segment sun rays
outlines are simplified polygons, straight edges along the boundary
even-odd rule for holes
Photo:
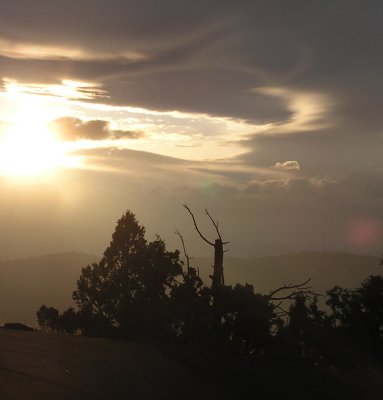
[[[11,125],[3,134],[0,138],[0,175],[19,177],[33,177],[48,173],[58,168],[74,166],[74,159],[67,151],[64,143],[59,142],[51,131],[42,123],[33,122],[33,124],[23,123],[16,123]]]

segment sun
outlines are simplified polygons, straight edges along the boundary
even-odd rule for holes
[[[68,160],[64,147],[53,135],[44,124],[13,123],[0,138],[0,175],[24,177],[31,177],[43,174],[65,165]]]

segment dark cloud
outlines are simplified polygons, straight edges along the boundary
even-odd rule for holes
[[[259,85],[259,81],[255,75],[251,73],[237,71],[229,68],[216,68],[181,69],[177,71],[170,71],[154,72],[123,80],[119,79],[107,86],[111,98],[111,102],[117,104],[127,104],[161,110],[176,110],[188,112],[206,113],[218,116],[230,116],[260,123],[287,119],[291,114],[283,100],[273,98],[266,95],[251,92],[250,89]]]
[[[274,165],[282,159],[296,160],[299,164],[302,172],[308,176],[315,175],[333,176],[337,177],[360,172],[375,174],[383,167],[383,163],[380,152],[383,141],[383,136],[379,131],[364,129],[358,132],[353,128],[340,127],[313,131],[305,131],[298,133],[291,133],[287,135],[255,135],[248,141],[244,142],[244,147],[250,151],[239,157],[239,160],[247,165],[254,165],[258,167],[266,167]]]
[[[339,103],[334,113],[340,119],[352,109],[359,112],[360,118],[376,101],[381,83],[377,76],[383,63],[380,18],[383,6],[377,1],[369,2],[368,7],[357,1],[344,2],[334,1],[329,4],[297,1],[292,4],[260,1],[181,1],[131,1],[97,1],[55,3],[38,0],[32,10],[25,1],[2,3],[3,12],[0,18],[0,38],[15,43],[81,49],[88,57],[104,55],[104,59],[90,61],[85,59],[50,60],[16,59],[3,58],[0,62],[3,73],[19,79],[36,79],[56,81],[63,78],[84,79],[97,79],[111,95],[111,102],[117,104],[137,105],[158,109],[180,109],[229,116],[257,121],[281,121],[291,114],[283,101],[250,92],[255,88],[265,86],[285,86],[296,89],[329,93]],[[369,121],[380,118],[379,113],[370,111]],[[141,54],[142,58],[134,59],[133,53]],[[370,107],[360,107],[362,101]]]
[[[50,123],[50,127],[58,136],[61,140],[68,141],[72,141],[84,139],[92,140],[115,139],[125,139],[123,138],[136,139],[142,137],[142,133],[137,131],[119,130],[112,130],[109,122],[104,120],[94,120],[84,121],[80,119],[71,117],[64,117],[55,120]]]
[[[195,36],[194,30],[207,30],[210,24],[224,14],[225,2],[220,2],[220,9],[217,2],[193,2],[188,0],[180,2],[166,0],[159,3],[155,1],[128,0],[113,0],[107,3],[101,0],[92,0],[84,1],[80,4],[75,1],[68,1],[64,4],[37,0],[33,8],[29,8],[29,3],[25,0],[15,3],[5,0],[2,4],[8,18],[2,17],[0,33],[14,39],[30,41],[31,37],[35,40],[45,43],[65,43],[73,46],[79,44],[88,48],[121,49],[122,45],[128,48],[142,46],[152,48],[153,44],[157,45],[166,40],[180,43],[190,36]]]

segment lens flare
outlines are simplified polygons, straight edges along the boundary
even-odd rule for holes
[[[350,244],[356,247],[362,248],[366,248],[371,247],[380,243],[382,239],[382,235],[383,231],[381,222],[375,219],[367,217],[363,217],[361,218],[355,218],[351,220],[347,226],[346,231],[346,235],[348,240]]]

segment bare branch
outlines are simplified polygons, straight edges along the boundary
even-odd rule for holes
[[[284,317],[288,316],[289,313],[287,313],[289,312],[280,307],[280,309],[279,307],[280,311],[275,312],[276,316],[279,317]]]
[[[288,311],[283,308],[282,307],[283,301],[281,301],[277,304],[273,305],[274,306],[274,310],[280,310],[275,312],[276,316],[280,317],[284,317],[284,316],[288,315]]]
[[[307,290],[311,289],[311,286],[306,286],[311,280],[311,278],[309,278],[309,279],[302,283],[294,285],[285,285],[280,287],[269,293],[268,297],[267,298],[277,300],[273,298],[274,295],[280,292],[285,290],[298,289],[303,290]]]
[[[192,217],[195,228],[197,231],[199,235],[205,242],[214,247],[214,243],[213,243],[206,239],[200,231],[197,225],[194,215],[191,211],[189,207],[185,204],[182,206],[188,211],[191,216]]]
[[[209,217],[215,228],[218,236],[222,243],[222,238],[220,233],[219,230],[218,225],[218,221],[214,221],[214,220],[209,213],[207,209],[205,209],[205,211],[208,217]]]
[[[180,240],[181,240],[184,253],[187,263],[187,271],[189,274],[190,270],[190,259],[188,254],[187,253],[183,237],[181,233],[180,233],[178,229],[176,229],[175,234],[179,236]]]
[[[273,306],[276,308],[277,308],[281,306],[283,302],[281,301],[277,304]]]
[[[297,298],[299,296],[321,296],[321,294],[319,294],[310,290],[302,290],[301,289],[294,291],[284,296],[278,297],[273,297],[269,299],[273,301],[288,300],[293,300]]]

